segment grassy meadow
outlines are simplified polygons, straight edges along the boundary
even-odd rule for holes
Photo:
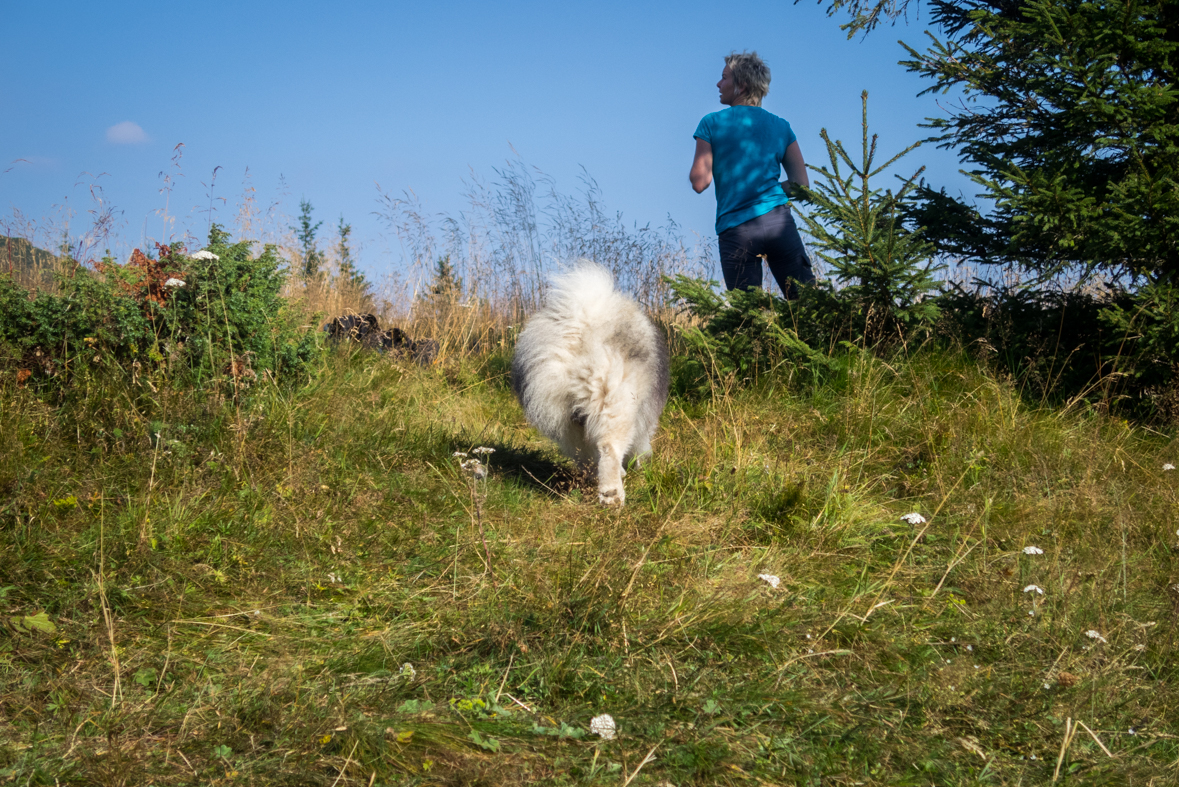
[[[930,345],[880,357],[849,348],[819,377],[781,369],[756,384],[672,396],[647,465],[629,470],[625,509],[599,508],[592,486],[525,422],[508,386],[512,328],[474,311],[451,325],[440,362],[428,367],[355,347],[323,352],[299,384],[217,378],[188,388],[145,374],[88,378],[52,402],[6,373],[0,395],[0,784],[591,785],[1167,785],[1179,782],[1179,473],[1162,469],[1179,458],[1177,437],[1082,407],[1046,408],[963,353]],[[612,715],[619,734],[609,741],[589,732],[592,717]],[[463,472],[456,451],[484,459],[486,473]]]

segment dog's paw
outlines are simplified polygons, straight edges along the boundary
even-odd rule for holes
[[[604,489],[599,489],[599,504],[606,506],[614,506],[623,507],[625,500],[625,494],[623,488],[619,487],[618,488]]]

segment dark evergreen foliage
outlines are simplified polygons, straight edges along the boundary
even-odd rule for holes
[[[841,30],[847,30],[849,40],[858,33],[868,34],[882,22],[888,20],[895,24],[898,19],[903,17],[907,19],[910,0],[819,0],[819,4],[830,2],[826,10],[829,17],[844,11],[851,20],[841,26]],[[796,4],[802,0],[794,0]]]
[[[913,214],[942,251],[980,263],[1013,263],[1046,276],[1069,268],[1158,280],[1179,272],[1179,4],[1173,0],[1028,0],[932,0],[933,19],[947,37],[933,37],[925,53],[906,46],[912,58],[902,64],[935,83],[927,91],[962,91],[967,101],[929,122],[942,145],[956,150],[994,208],[984,213],[941,192],[924,190],[925,204]]]

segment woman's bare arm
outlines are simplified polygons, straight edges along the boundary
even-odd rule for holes
[[[713,156],[710,143],[696,138],[696,151],[690,174],[690,179],[692,186],[696,193],[702,193],[712,183],[713,175]]]
[[[786,191],[790,193],[794,185],[810,186],[806,165],[798,143],[795,141],[787,148],[783,162],[787,176]]]

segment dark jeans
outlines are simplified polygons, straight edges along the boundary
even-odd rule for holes
[[[798,231],[788,206],[780,206],[767,213],[721,232],[718,237],[722,270],[727,290],[762,287],[762,265],[758,255],[764,254],[771,272],[787,299],[798,297],[794,282],[805,284],[814,281],[815,277]]]

